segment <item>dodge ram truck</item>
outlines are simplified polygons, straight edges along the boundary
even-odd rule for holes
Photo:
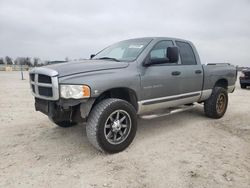
[[[86,122],[86,131],[88,139],[92,145],[101,151],[109,153],[114,153],[122,151],[129,146],[135,136],[137,128],[137,117],[147,114],[154,114],[157,110],[171,109],[178,106],[183,106],[197,103],[204,104],[204,114],[211,118],[221,118],[226,111],[228,103],[228,94],[234,91],[237,74],[235,66],[227,64],[209,64],[205,65],[201,64],[199,56],[194,45],[190,41],[174,38],[158,37],[148,38],[150,37],[126,40],[116,43],[91,56],[90,59],[86,60],[56,64],[32,69],[29,73],[31,90],[35,98],[35,109],[47,115],[52,122],[61,127],[69,127],[82,122]]]

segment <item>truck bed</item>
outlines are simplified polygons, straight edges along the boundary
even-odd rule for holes
[[[236,67],[227,63],[216,63],[218,64],[213,63],[213,64],[202,65],[202,66],[204,73],[204,77],[203,90],[207,90],[211,89],[215,85],[218,80],[223,80],[221,81],[227,82],[228,87],[228,91],[231,92],[233,91],[236,79],[237,79],[237,72]]]

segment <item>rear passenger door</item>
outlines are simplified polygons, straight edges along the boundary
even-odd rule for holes
[[[181,77],[180,84],[181,92],[182,94],[189,93],[196,93],[201,91],[202,90],[203,80],[203,72],[202,65],[197,63],[197,58],[192,47],[189,43],[181,41],[175,41],[176,44],[179,49],[180,55],[180,66],[179,70],[181,71]]]

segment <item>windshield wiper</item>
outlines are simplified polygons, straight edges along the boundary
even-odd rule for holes
[[[96,59],[105,60],[111,60],[115,61],[120,62],[118,59],[109,57],[100,57],[102,58],[98,58]]]

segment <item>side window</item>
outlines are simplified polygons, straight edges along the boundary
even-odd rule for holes
[[[178,46],[180,52],[181,60],[182,64],[185,65],[196,65],[197,63],[196,64],[196,59],[192,48],[189,43],[184,42],[176,41],[176,45]]]
[[[173,46],[173,42],[171,41],[162,41],[158,43],[153,47],[153,48],[150,53],[150,55],[151,59],[155,59],[166,58],[167,52],[167,50],[165,50],[169,47],[172,47]]]

